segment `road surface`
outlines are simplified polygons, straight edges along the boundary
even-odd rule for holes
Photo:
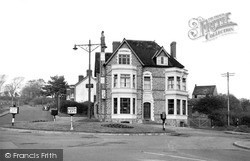
[[[38,149],[63,149],[64,157],[64,161],[249,161],[250,155],[250,151],[233,146],[233,142],[241,140],[242,141],[250,138],[249,136],[245,136],[226,134],[222,132],[218,132],[212,131],[187,129],[179,130],[179,135],[171,136],[172,135],[156,136],[118,136],[94,134],[83,134],[75,133],[71,134],[67,133],[46,133],[44,132],[36,133],[28,131],[13,131],[4,129],[0,129],[0,148]]]

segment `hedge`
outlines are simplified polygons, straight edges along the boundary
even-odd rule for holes
[[[88,106],[88,102],[80,103],[73,101],[65,100],[61,102],[60,112],[65,113],[67,113],[67,107],[77,107],[77,112],[78,114],[82,114],[87,115]],[[94,104],[92,103],[91,103],[91,107],[92,109]]]

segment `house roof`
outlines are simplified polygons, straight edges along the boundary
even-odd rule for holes
[[[124,39],[117,49],[112,53],[108,52],[109,53],[105,53],[105,65],[109,63],[109,62],[112,58],[118,51],[121,46],[125,43],[126,43],[135,55],[139,60],[140,63],[145,67],[161,67],[165,68],[174,67],[183,68],[185,67],[169,54],[166,52],[164,48],[159,46],[155,41],[132,40],[128,40]],[[169,59],[168,66],[164,66],[158,65],[156,63],[156,56],[162,51],[164,51],[168,57]],[[100,52],[96,52],[95,57],[95,71],[94,76],[96,77],[99,72],[100,62]]]
[[[96,78],[98,72],[99,73],[100,73],[99,68],[100,70],[100,52],[96,52],[95,55],[95,64],[94,75]],[[105,62],[109,59],[112,54],[113,53],[108,52],[106,53],[105,54]]]
[[[157,53],[163,50],[163,47],[161,47],[154,41],[133,40],[128,40],[124,39],[120,46],[122,46],[122,44],[127,43],[128,45],[132,50],[143,66],[154,67],[162,67],[166,68],[169,67],[173,67],[184,68],[184,66],[177,61],[177,60],[167,53],[166,53],[169,58],[169,61],[168,66],[163,66],[157,65],[155,59],[155,55],[157,55]],[[116,53],[119,50],[117,49],[109,58],[106,63],[107,64]]]
[[[216,86],[215,85],[211,85],[209,86],[195,86],[194,90],[192,95],[213,95],[215,90],[216,90]]]

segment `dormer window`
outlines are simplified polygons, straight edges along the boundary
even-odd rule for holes
[[[167,66],[168,64],[168,57],[164,56],[158,56],[157,59],[157,65],[163,65]]]

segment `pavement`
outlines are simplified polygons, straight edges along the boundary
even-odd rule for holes
[[[0,112],[0,117],[4,116],[5,115],[9,114],[9,111],[5,111],[1,113]]]
[[[237,141],[233,143],[234,146],[245,149],[250,150],[250,140],[245,140],[247,141]],[[249,133],[237,132],[229,131],[225,131],[225,133],[230,134],[239,135],[243,135],[250,136],[250,134]]]
[[[240,141],[236,141],[238,142],[234,142],[233,145],[244,149],[250,150],[250,141],[244,141],[246,142]]]

